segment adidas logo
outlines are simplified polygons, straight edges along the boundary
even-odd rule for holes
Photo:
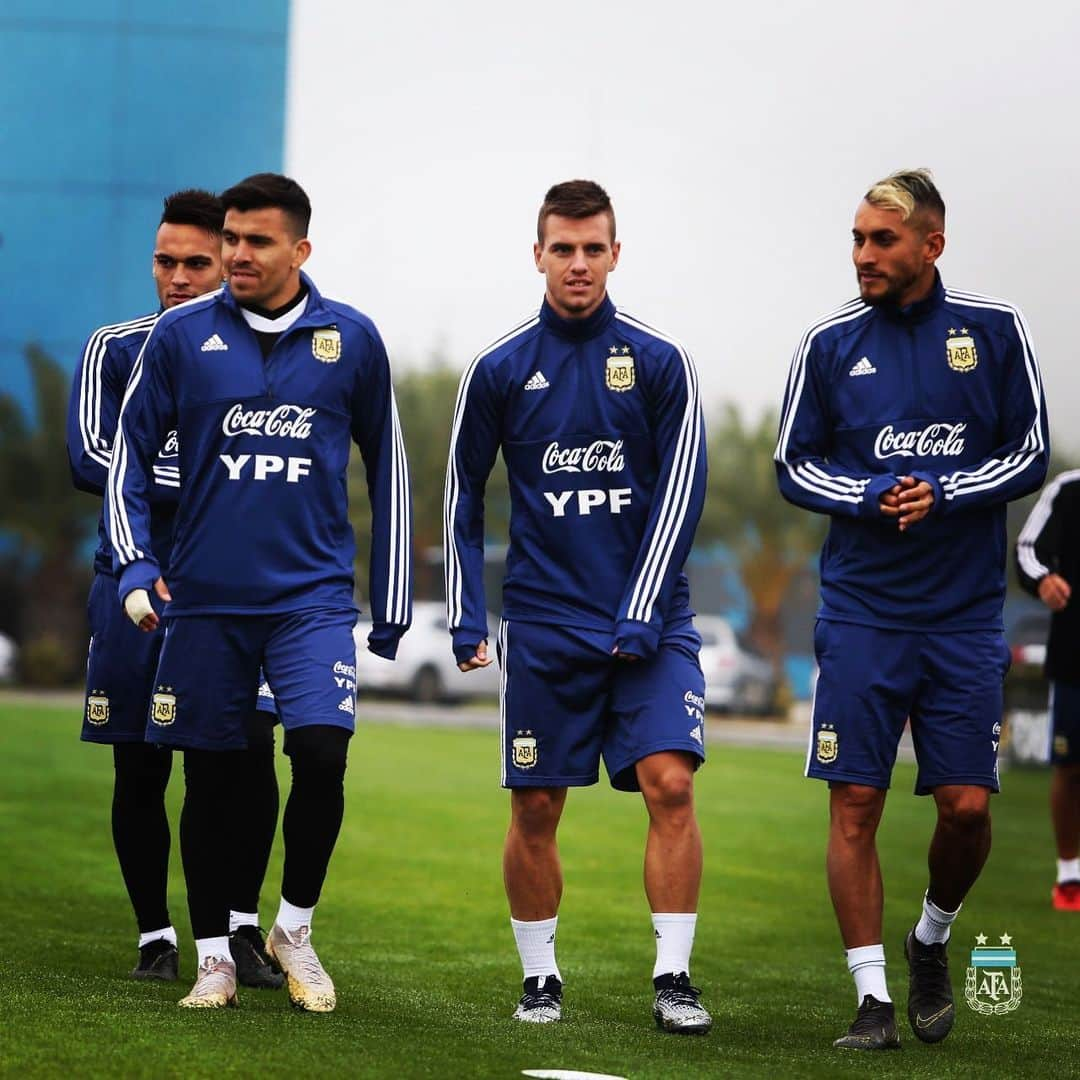
[[[204,342],[201,347],[201,351],[205,352],[214,351],[228,351],[228,346],[220,337],[216,332]]]
[[[690,731],[691,737],[701,745],[703,741],[701,726],[699,725]]]
[[[858,376],[875,374],[877,370],[865,355],[849,370],[849,376]]]
[[[532,376],[524,385],[523,389],[527,391],[547,389],[550,385],[541,371],[537,370]]]
[[[355,712],[355,706],[353,696],[350,694],[345,697],[338,705],[338,710],[353,715]]]

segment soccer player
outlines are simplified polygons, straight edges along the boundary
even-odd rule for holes
[[[343,783],[356,701],[353,583],[354,538],[347,514],[346,476],[351,436],[363,454],[372,509],[370,650],[392,659],[411,613],[410,499],[406,464],[385,350],[372,321],[352,308],[322,297],[301,268],[310,254],[308,196],[294,180],[275,174],[257,174],[223,192],[225,288],[160,317],[133,370],[120,420],[109,481],[110,532],[122,571],[118,591],[132,620],[148,631],[159,622],[149,594],[166,598],[169,620],[155,681],[148,737],[157,744],[185,747],[186,811],[193,826],[181,845],[200,970],[181,1006],[218,1007],[236,1003],[236,973],[228,951],[224,874],[238,841],[230,827],[230,793],[260,664],[275,695],[292,769],[292,786],[283,817],[285,860],[280,907],[266,947],[283,969],[294,1006],[326,1013],[337,1003],[334,986],[310,943],[311,922],[343,816]],[[182,483],[167,585],[150,543],[147,493],[157,446],[174,426],[178,433]]]
[[[114,845],[139,928],[139,961],[131,976],[141,979],[177,979],[177,937],[169,915],[166,896],[170,835],[164,800],[173,757],[145,740],[151,689],[164,634],[160,629],[143,636],[128,622],[117,597],[111,549],[102,513],[89,608],[91,631],[82,740],[112,745],[115,774],[112,819]],[[137,355],[160,313],[221,286],[221,234],[224,212],[219,199],[208,191],[182,190],[166,198],[155,241],[153,272],[160,311],[96,330],[89,338],[75,373],[69,407],[67,444],[73,479],[77,488],[104,496],[118,414],[126,385]],[[276,828],[278,800],[273,751],[274,700],[263,694],[245,719],[249,747],[238,760],[236,815],[243,841],[233,853],[229,945],[245,985],[279,988],[284,980],[267,959],[257,917],[258,898]],[[169,564],[176,501],[181,483],[175,432],[166,433],[148,476],[147,498],[152,507],[149,543],[161,567]]]
[[[684,567],[703,504],[705,447],[696,372],[681,344],[613,306],[605,285],[620,256],[612,205],[606,192],[592,181],[574,180],[550,188],[540,209],[534,260],[547,285],[541,309],[478,355],[463,373],[454,414],[445,498],[445,552],[449,626],[459,667],[467,671],[490,664],[483,581],[485,483],[500,447],[508,469],[511,495],[510,541],[498,643],[502,690],[502,785],[510,789],[511,820],[504,852],[504,875],[513,931],[523,966],[524,992],[513,1018],[538,1024],[561,1019],[562,977],[554,954],[562,878],[556,835],[569,787],[596,784],[601,755],[614,788],[641,792],[650,818],[645,853],[645,886],[655,930],[654,1017],[666,1032],[706,1033],[712,1022],[689,978],[703,851],[693,805],[693,774],[704,759],[703,680]]]
[[[1002,715],[1002,683],[1010,658],[1001,633],[1006,561],[1006,503],[1040,486],[1048,459],[1047,424],[1039,370],[1024,318],[1011,303],[945,288],[935,266],[945,247],[945,206],[928,170],[898,172],[871,186],[855,212],[853,257],[861,296],[809,326],[792,360],[775,457],[781,493],[796,505],[831,516],[821,560],[821,603],[814,638],[820,672],[813,709],[806,773],[830,783],[827,880],[859,1001],[857,1015],[839,1047],[874,1050],[900,1045],[886,978],[882,929],[883,889],[875,838],[901,733],[909,717],[918,761],[917,794],[933,794],[938,818],[929,850],[929,880],[920,916],[903,943],[909,972],[908,1016],[915,1036],[926,1043],[945,1039],[956,1018],[945,950],[951,927],[990,850],[989,793],[999,790],[996,758]]]
[[[1020,533],[1016,553],[1017,574],[1023,588],[1040,599],[1052,612],[1044,672],[1051,681],[1050,708],[1052,723],[1051,761],[1053,770],[1050,796],[1051,816],[1057,851],[1057,878],[1050,897],[1055,910],[1080,912],[1080,667],[1080,605],[1072,601],[1072,583],[1080,579],[1080,469],[1061,473],[1045,488]]]

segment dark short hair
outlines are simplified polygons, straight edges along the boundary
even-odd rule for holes
[[[272,173],[260,173],[248,177],[224,191],[220,197],[225,211],[235,209],[243,212],[268,208],[277,208],[282,210],[292,223],[296,237],[302,238],[307,236],[311,214],[311,205],[308,196],[297,182],[284,175]]]
[[[556,184],[549,189],[540,208],[537,221],[537,234],[540,245],[544,243],[544,226],[547,217],[553,214],[569,218],[582,219],[605,213],[609,216],[613,242],[615,237],[615,216],[611,201],[606,191],[598,184],[589,180],[576,179]]]
[[[211,192],[201,189],[184,189],[167,196],[163,202],[163,210],[159,224],[187,225],[199,228],[214,236],[221,235],[224,217],[224,207],[220,199]]]

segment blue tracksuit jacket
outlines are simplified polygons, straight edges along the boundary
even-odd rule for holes
[[[775,457],[781,493],[794,504],[832,516],[821,558],[821,617],[885,628],[933,630],[1001,629],[1007,554],[1006,503],[1040,487],[1047,468],[1049,449],[1047,418],[1037,358],[1022,314],[1011,304],[976,294],[946,290],[938,277],[931,295],[905,309],[869,306],[857,299],[819,320],[805,332],[791,364]],[[933,513],[904,533],[879,513],[879,497],[904,474],[931,482],[934,492]]]
[[[647,657],[654,653],[666,627],[690,613],[687,580],[682,572],[704,501],[706,454],[696,372],[689,354],[675,341],[619,310],[608,299],[585,320],[563,320],[545,302],[540,311],[477,356],[462,375],[454,416],[445,497],[445,558],[449,624],[457,657],[467,660],[487,633],[483,584],[484,486],[500,447],[510,482],[511,514],[503,609],[507,619],[560,624],[612,632],[621,650]]]
[[[407,466],[385,349],[372,321],[352,308],[323,298],[304,274],[308,293],[304,313],[283,333],[264,362],[256,336],[227,288],[175,307],[160,316],[133,369],[121,415],[109,478],[109,531],[121,573],[120,598],[135,588],[150,588],[161,570],[150,547],[146,491],[155,449],[174,426],[178,434],[181,488],[168,581],[172,598],[167,615],[274,614],[317,608],[352,608],[354,540],[347,514],[346,472],[352,435],[364,459],[372,508],[372,537],[370,567],[371,650],[392,658],[411,617],[411,507]]]
[[[73,482],[77,489],[104,496],[118,416],[129,377],[138,355],[158,316],[154,313],[121,323],[103,326],[90,335],[74,373],[67,418],[67,449]],[[170,556],[174,514],[180,483],[175,432],[169,432],[153,465],[153,482],[147,492],[151,505],[151,549],[161,567],[167,567]],[[95,571],[112,575],[113,553],[105,527],[104,502],[98,528],[99,541],[94,560]]]

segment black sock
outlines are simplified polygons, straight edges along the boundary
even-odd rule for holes
[[[114,771],[114,791],[112,805],[112,833],[120,868],[141,934],[171,925],[167,901],[167,878],[171,839],[164,798],[171,770],[172,753],[142,742],[113,745]]]
[[[282,897],[297,907],[313,907],[318,900],[343,817],[344,803],[344,779],[350,731],[329,725],[314,725],[295,729],[287,733],[284,747],[292,766],[292,785],[283,816],[283,832],[285,856],[282,890]]]
[[[185,795],[180,824],[180,840],[193,934],[196,939],[225,936],[229,933],[229,894],[231,886],[229,868],[235,846],[234,783],[239,759],[246,751],[215,751],[186,749],[184,753]]]
[[[279,806],[278,784],[274,768],[274,715],[254,709],[247,719],[248,749],[237,756],[237,770],[233,780],[235,790],[234,813],[236,843],[229,855],[233,878],[230,900],[232,911],[258,913],[259,897],[276,831]]]

